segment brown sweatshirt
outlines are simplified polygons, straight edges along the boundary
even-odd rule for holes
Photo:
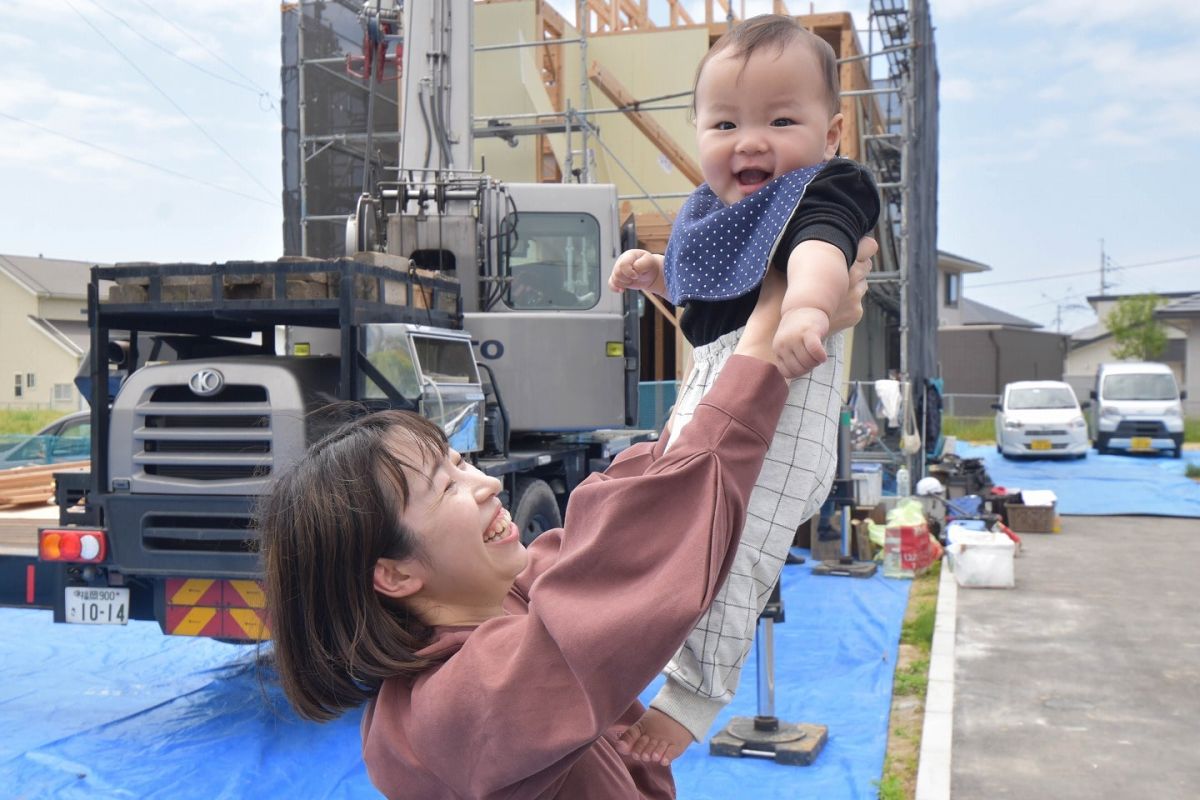
[[[504,606],[508,614],[473,628],[441,628],[421,654],[445,659],[414,679],[390,678],[366,709],[362,725],[364,757],[372,783],[390,798],[497,800],[674,798],[670,769],[626,759],[615,750],[616,737],[644,711],[636,697],[673,655],[709,604],[727,572],[744,521],[746,505],[786,396],[786,385],[774,367],[752,358],[734,355],[669,454],[662,454],[667,439],[627,449],[604,474],[591,476],[572,493],[563,528],[543,533],[530,548],[530,564],[517,580]]]

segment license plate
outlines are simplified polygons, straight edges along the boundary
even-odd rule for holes
[[[65,591],[66,605],[66,622],[81,624],[126,624],[128,620],[129,596],[130,589],[126,588],[92,587],[67,587]]]
[[[1029,447],[1033,450],[1052,450],[1052,444],[1050,440],[1040,439],[1030,440]]]
[[[1148,450],[1152,449],[1152,439],[1149,437],[1132,437],[1130,443],[1131,450]]]

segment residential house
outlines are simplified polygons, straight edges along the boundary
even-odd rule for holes
[[[1020,380],[1062,380],[1068,336],[1041,329],[1041,324],[964,297],[964,276],[992,271],[988,265],[943,251],[938,252],[938,350],[940,373],[944,381],[945,413],[952,416],[991,416],[990,406],[1003,391],[1004,384]]]
[[[73,383],[88,342],[86,314],[86,295],[91,262],[0,254],[0,408],[53,408],[68,411],[84,407],[82,398]]]
[[[1121,361],[1112,353],[1116,343],[1104,321],[1120,300],[1142,293],[1130,293],[1118,295],[1093,295],[1086,299],[1097,315],[1096,322],[1072,333],[1070,347],[1066,361],[1065,378],[1084,397],[1093,389],[1097,370],[1100,364]],[[1171,367],[1181,387],[1186,385],[1186,367],[1189,327],[1195,327],[1186,314],[1188,300],[1200,296],[1191,292],[1159,293],[1167,305],[1158,309],[1156,316],[1166,324],[1167,344],[1164,351],[1157,360]],[[1191,363],[1200,365],[1200,351],[1196,352]],[[1183,303],[1173,311],[1168,312],[1176,303]],[[1194,370],[1200,378],[1200,367]]]

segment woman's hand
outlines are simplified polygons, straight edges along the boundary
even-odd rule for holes
[[[849,271],[849,289],[838,307],[830,318],[830,333],[852,328],[859,322],[863,315],[862,301],[867,291],[867,275],[873,267],[872,259],[879,249],[878,243],[869,235],[860,240],[855,261]]]

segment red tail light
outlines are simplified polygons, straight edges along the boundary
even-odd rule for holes
[[[101,530],[67,529],[48,529],[39,531],[39,559],[43,561],[94,563],[103,561],[107,554],[107,541],[105,532]]]

